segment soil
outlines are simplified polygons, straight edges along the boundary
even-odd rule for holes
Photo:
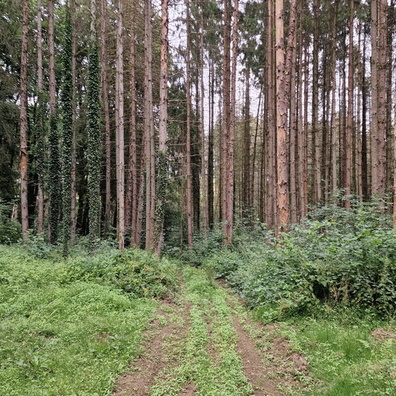
[[[238,339],[238,352],[242,361],[244,374],[251,384],[255,396],[271,396],[294,395],[300,394],[304,386],[298,379],[301,375],[308,376],[308,364],[303,356],[292,350],[287,340],[279,335],[279,331],[275,326],[259,324],[247,315],[241,318],[235,309],[235,304],[241,304],[234,299],[230,299],[229,304],[233,312],[233,323]],[[190,307],[183,302],[177,303],[170,301],[164,301],[151,322],[150,327],[145,333],[143,346],[140,356],[133,361],[128,372],[119,378],[112,394],[116,396],[149,396],[151,388],[164,369],[177,365],[177,353],[172,353],[172,345],[176,349],[186,336],[189,329],[189,324],[185,318],[189,318]],[[187,382],[179,396],[192,396],[196,394],[195,383]],[[214,345],[209,345],[209,352],[215,365],[218,359],[214,351]],[[177,317],[184,318],[184,321],[176,321]],[[246,329],[254,328],[253,332]]]

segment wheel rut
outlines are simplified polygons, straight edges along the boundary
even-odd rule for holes
[[[189,269],[191,286],[184,287],[177,302],[162,302],[145,335],[141,353],[131,364],[128,372],[118,378],[112,396],[209,396],[270,396],[305,395],[307,388],[301,378],[309,379],[308,366],[304,357],[292,350],[288,342],[275,326],[265,326],[254,321],[238,299],[221,286],[216,285],[209,279],[205,279],[199,271]]]

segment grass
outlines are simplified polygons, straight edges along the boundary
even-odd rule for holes
[[[78,280],[69,281],[68,274],[69,264],[59,260],[37,259],[20,248],[0,246],[0,394],[9,396],[78,395],[107,395],[111,390],[116,376],[124,370],[131,359],[137,352],[142,333],[150,316],[156,308],[156,304],[153,300],[132,298],[125,293],[113,286]]]
[[[293,327],[288,326],[284,328],[285,335],[290,338],[295,348],[305,354],[310,364],[312,375],[319,381],[311,395],[315,396],[387,395],[392,396],[396,394],[396,341],[390,338],[377,339],[371,333],[377,328],[385,328],[390,332],[396,332],[396,323],[382,323],[374,320],[357,318],[354,312],[347,313],[334,313],[328,318],[295,319]]]
[[[232,317],[230,309],[227,304],[225,292],[216,287],[212,279],[203,271],[188,267],[184,269],[185,286],[182,292],[182,299],[191,306],[189,321],[191,325],[186,337],[182,342],[178,355],[180,363],[177,367],[170,368],[160,375],[158,380],[151,392],[151,396],[165,396],[179,395],[186,383],[193,383],[195,387],[195,394],[203,396],[246,396],[252,394],[252,389],[243,373],[241,360],[236,351],[237,338],[232,323]]]

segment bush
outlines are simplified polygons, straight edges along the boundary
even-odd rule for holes
[[[236,287],[252,307],[266,307],[262,310],[271,319],[281,316],[315,312],[324,304],[338,304],[372,310],[382,314],[391,314],[396,307],[396,239],[388,216],[383,209],[379,210],[376,205],[357,204],[352,210],[348,211],[335,207],[322,208],[313,212],[303,223],[277,239],[264,232],[259,239],[257,229],[252,239],[246,231],[241,231],[232,250],[223,250],[208,256],[204,264],[214,270],[216,276],[226,278],[232,286]]]
[[[175,291],[177,287],[178,278],[176,265],[164,258],[160,260],[152,254],[142,250],[134,249],[130,249],[120,252],[114,249],[108,249],[103,252],[89,257],[83,257],[80,255],[70,257],[69,261],[69,276],[71,280],[80,279],[86,281],[94,281],[101,284],[112,285],[136,297],[165,297],[166,295]]]

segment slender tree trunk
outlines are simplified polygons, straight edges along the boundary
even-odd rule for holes
[[[319,93],[319,19],[319,0],[314,0],[313,10],[314,8],[314,21],[315,27],[314,27],[313,50],[313,66],[312,99],[312,142],[313,164],[313,170],[312,174],[313,184],[313,202],[316,206],[321,198],[321,177],[320,146],[320,132],[318,127]]]
[[[155,158],[154,135],[153,105],[152,80],[152,11],[151,0],[146,0],[145,5],[145,90],[144,132],[146,137],[145,139],[146,173],[146,249],[149,250],[155,249],[155,243],[154,239],[155,229],[155,196],[156,192],[155,179]]]
[[[22,233],[22,239],[26,242],[28,238],[29,219],[28,218],[28,148],[27,144],[28,140],[27,100],[27,73],[28,51],[28,22],[29,4],[28,0],[23,0],[23,13],[22,36],[21,58],[20,81],[20,174],[21,180],[20,184],[21,188],[21,211]]]
[[[100,52],[101,74],[101,93],[104,119],[105,141],[105,203],[104,226],[104,234],[107,235],[110,226],[111,200],[111,135],[110,122],[108,89],[108,81],[107,64],[108,64],[106,43],[107,29],[107,4],[106,0],[101,0],[100,3],[101,16],[100,21]]]
[[[201,177],[202,181],[201,186],[202,197],[202,201],[203,223],[204,232],[206,235],[209,229],[208,210],[207,176],[206,153],[205,126],[205,95],[204,72],[205,61],[204,60],[204,47],[205,49],[204,40],[204,18],[202,12],[200,22],[200,65],[199,70],[200,92],[200,112],[199,126],[201,141]]]
[[[348,211],[352,205],[350,200],[352,177],[351,173],[352,169],[352,137],[353,133],[354,95],[354,63],[353,59],[354,21],[354,0],[350,0],[350,7],[349,36],[348,65],[348,110],[346,134],[346,155],[345,178],[346,176],[345,185],[345,192],[346,198],[345,203],[345,207]]]
[[[286,52],[284,79],[283,87],[282,87],[285,104],[285,113],[283,116],[283,121],[286,133],[285,139],[287,145],[287,108],[290,108],[290,132],[289,136],[290,146],[290,201],[289,215],[292,223],[297,223],[297,199],[296,176],[296,146],[297,132],[296,113],[295,94],[296,56],[296,43],[297,37],[296,33],[297,17],[297,0],[292,0],[291,5],[289,28]],[[286,176],[289,176],[286,169]]]
[[[266,166],[267,174],[266,178],[267,182],[268,197],[267,201],[266,218],[267,228],[272,229],[276,226],[277,213],[276,198],[277,185],[276,168],[276,112],[275,101],[276,91],[274,74],[275,76],[275,69],[274,48],[273,31],[275,28],[274,3],[270,0],[268,3],[268,14],[267,49],[267,80],[268,90],[267,97],[268,123],[266,131],[268,137],[262,141],[266,140],[266,156],[268,159]],[[264,154],[264,149],[261,153]]]
[[[49,197],[50,203],[49,226],[49,239],[51,243],[55,243],[58,238],[58,225],[60,216],[61,202],[61,182],[60,171],[59,148],[59,137],[57,128],[56,103],[56,88],[55,65],[55,45],[54,22],[54,0],[48,0],[48,39],[49,61],[49,116],[50,120],[49,125],[50,130],[49,133],[50,158],[49,163]]]
[[[191,41],[190,7],[190,1],[186,0],[187,20],[186,22],[187,26],[187,37],[186,60],[186,110],[187,114],[186,127],[186,180],[187,184],[186,191],[187,225],[187,236],[188,246],[192,247],[193,225],[192,200],[192,182],[191,159],[191,78],[190,63]]]
[[[72,27],[70,6],[66,5],[65,27],[63,45],[62,80],[61,102],[62,108],[62,172],[63,184],[62,197],[63,219],[63,256],[67,258],[69,251],[69,245],[71,237],[71,196],[72,174],[72,157],[73,135],[73,106],[72,95],[73,88],[72,73]]]
[[[276,29],[276,67],[277,71],[276,84],[276,96],[277,106],[276,111],[277,115],[276,119],[277,125],[277,207],[278,212],[277,229],[281,231],[287,230],[289,223],[289,199],[288,169],[287,146],[287,103],[285,65],[284,32],[283,21],[283,0],[277,0],[275,12],[276,18],[275,31]]]
[[[167,110],[168,100],[167,81],[168,83],[168,0],[162,0],[161,27],[161,51],[160,90],[159,141],[158,164],[157,198],[156,207],[156,219],[157,223],[156,228],[156,252],[159,257],[162,249],[164,220],[166,198],[167,176],[168,161],[167,160],[167,145],[168,135],[167,130],[168,114]]]
[[[43,113],[44,105],[43,100],[44,92],[43,69],[43,53],[42,44],[43,40],[42,33],[42,9],[41,0],[37,0],[37,82],[39,114],[38,126],[39,130],[37,138],[37,157],[38,179],[37,208],[37,234],[42,234],[44,231],[44,193],[43,162],[43,153],[44,149],[43,146],[44,138],[43,140],[44,130]]]
[[[134,0],[132,3],[131,20],[130,35],[129,39],[130,45],[130,58],[129,62],[130,78],[130,87],[129,91],[130,101],[130,112],[129,135],[128,162],[126,177],[126,188],[125,211],[126,223],[125,225],[130,235],[130,242],[131,246],[135,245],[136,212],[137,196],[137,186],[138,182],[137,177],[137,142],[136,119],[136,67],[135,40],[136,36],[135,31],[135,21],[136,5]]]
[[[251,179],[252,175],[251,171],[251,162],[250,145],[251,145],[250,128],[250,68],[248,64],[246,64],[245,75],[245,94],[244,117],[243,144],[242,169],[242,216],[248,218],[251,216]],[[254,169],[253,165],[252,169]]]
[[[75,243],[77,223],[77,215],[76,211],[77,207],[77,177],[76,140],[76,90],[75,86],[76,82],[77,48],[76,31],[75,33],[76,25],[76,7],[75,0],[70,0],[70,6],[72,30],[71,36],[72,44],[72,57],[71,61],[72,75],[72,158],[71,181],[71,244]]]
[[[117,207],[117,226],[118,246],[120,250],[124,250],[125,226],[125,187],[124,176],[125,178],[124,167],[125,164],[124,159],[124,81],[123,58],[123,5],[122,0],[119,0],[118,5],[118,20],[116,36],[117,47],[116,52],[116,137],[116,155]]]
[[[209,91],[210,89],[209,98],[209,121],[208,144],[208,161],[207,165],[208,173],[208,189],[208,220],[209,228],[212,229],[214,224],[214,157],[214,99],[215,95],[214,62],[209,55]]]

